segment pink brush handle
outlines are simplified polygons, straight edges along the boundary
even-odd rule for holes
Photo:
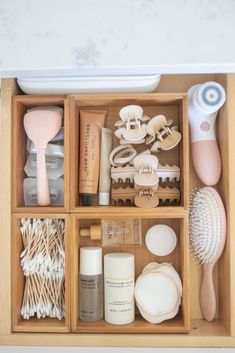
[[[46,166],[45,155],[45,149],[41,148],[43,149],[37,149],[37,199],[38,205],[42,206],[46,206],[50,205],[51,201],[50,198],[48,182]]]
[[[201,309],[204,319],[208,321],[212,321],[215,317],[216,311],[216,299],[214,286],[213,279],[213,272],[214,264],[206,264],[208,265],[204,265],[204,270],[200,296],[200,303]]]

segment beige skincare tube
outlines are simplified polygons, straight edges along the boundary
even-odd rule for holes
[[[80,166],[79,170],[80,174],[79,181],[79,192],[82,197],[84,206],[88,206],[92,205],[92,195],[97,194],[99,173],[100,153],[100,140],[101,130],[105,122],[105,117],[108,111],[98,110],[80,110]]]
[[[111,166],[109,161],[109,157],[112,150],[112,130],[107,128],[102,128],[101,133],[101,141],[100,160],[100,164],[99,185],[99,205],[109,205],[110,201],[111,176]]]

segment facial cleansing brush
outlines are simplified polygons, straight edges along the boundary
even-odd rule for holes
[[[192,159],[195,170],[199,178],[205,185],[212,186],[218,183],[221,173],[221,159],[215,133],[215,123],[218,112],[225,102],[226,96],[224,88],[218,83],[212,81],[207,83],[192,86],[188,91],[189,103],[189,121],[191,134],[192,152]]]

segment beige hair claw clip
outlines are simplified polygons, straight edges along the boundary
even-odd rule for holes
[[[134,166],[129,165],[114,167],[111,170],[111,175],[113,183],[112,194],[112,199],[114,203],[134,204],[139,207],[146,208],[152,208],[158,206],[159,202],[165,203],[169,202],[171,204],[179,201],[180,193],[178,188],[159,187],[159,174],[162,181],[179,181],[180,177],[180,170],[178,167],[162,166],[158,164],[158,158],[155,156],[146,154],[146,155],[141,154],[133,159]]]
[[[113,184],[122,183],[128,183],[133,184],[134,182],[134,178],[137,173],[139,173],[139,170],[132,165],[130,165],[130,161],[128,164],[111,167],[111,176],[112,182]],[[170,182],[179,182],[180,178],[180,169],[178,166],[174,165],[169,165],[167,164],[163,165],[159,163],[156,172],[161,183]],[[136,158],[140,156],[138,154],[138,156]],[[145,157],[147,156],[149,155],[145,155]]]
[[[134,168],[138,170],[138,171],[134,176],[134,183],[136,187],[158,187],[159,177],[158,179],[157,171],[158,163],[158,159],[156,156],[150,155],[138,155],[134,160]]]
[[[150,120],[147,125],[146,131],[149,136],[146,139],[146,143],[147,145],[153,143],[152,147],[151,148],[151,152],[159,152],[159,149],[165,150],[169,150],[173,148],[180,142],[181,138],[181,134],[177,130],[176,126],[170,127],[173,123],[173,120],[167,120],[165,116],[163,115],[157,115]]]
[[[151,155],[139,155],[134,160],[134,167],[139,171],[134,176],[134,187],[137,192],[134,198],[134,204],[139,207],[146,208],[152,208],[158,206],[160,200],[158,195],[157,195],[159,179],[157,172],[158,164],[158,157]]]
[[[136,105],[130,105],[123,107],[120,111],[119,116],[120,114],[121,120],[116,121],[115,125],[118,129],[115,132],[115,136],[120,139],[121,144],[129,143],[136,144],[145,143],[146,129],[147,125],[146,123],[150,118],[143,115],[143,107]]]
[[[139,207],[144,208],[150,208],[158,206],[159,202],[162,205],[174,205],[179,203],[180,199],[180,190],[176,187],[159,187],[155,189],[151,188],[150,189],[144,188],[136,189],[132,187],[127,186],[127,187],[112,188],[112,205],[132,205],[134,204]]]

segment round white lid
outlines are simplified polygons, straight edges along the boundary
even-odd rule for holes
[[[152,227],[148,230],[146,234],[145,241],[147,247],[149,251],[155,255],[160,256],[165,256],[169,254],[175,249],[177,242],[177,238],[175,233],[173,229],[167,225],[163,224],[159,224]]]
[[[102,274],[102,248],[100,247],[81,247],[80,250],[80,274],[85,275],[89,275],[87,276]]]

